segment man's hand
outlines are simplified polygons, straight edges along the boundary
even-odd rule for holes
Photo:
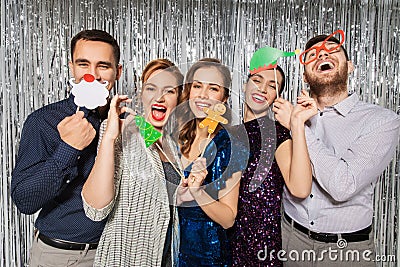
[[[298,98],[297,100],[297,104],[292,111],[291,118],[291,127],[292,127],[296,124],[300,124],[304,125],[305,122],[312,117],[318,113],[318,110],[317,105],[314,99],[310,97],[308,92],[304,90],[302,90],[301,94]]]
[[[275,114],[275,119],[283,126],[289,130],[290,130],[290,122],[291,114],[293,110],[293,106],[289,101],[282,98],[278,98],[274,101],[274,105],[272,109],[272,110]]]
[[[64,142],[75,148],[75,149],[82,150],[88,146],[96,136],[96,132],[92,125],[88,122],[86,118],[84,118],[84,112],[78,111],[75,115],[69,116],[65,118],[58,124],[57,128],[61,138]]]

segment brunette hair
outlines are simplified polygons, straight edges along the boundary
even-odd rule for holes
[[[282,78],[281,84],[279,90],[279,94],[280,94],[284,91],[285,85],[285,78],[286,80],[285,74],[282,68],[278,65],[276,67],[277,71],[281,74]],[[254,75],[255,75],[255,73],[253,74],[249,74],[247,78],[247,82],[248,82],[250,78]]]
[[[191,87],[193,82],[193,78],[196,71],[202,68],[214,68],[221,74],[223,78],[224,98],[228,100],[230,93],[230,87],[232,79],[231,78],[231,74],[229,68],[221,64],[220,60],[213,58],[203,58],[198,61],[191,66],[186,75],[185,79],[184,90],[181,97],[181,103],[189,100],[190,92]],[[180,149],[182,154],[185,155],[189,152],[192,144],[193,144],[196,134],[196,126],[197,128],[196,120],[190,120],[189,122],[185,123],[179,133],[179,142],[181,145]],[[192,112],[188,105],[188,113]]]
[[[306,50],[310,48],[314,45],[325,40],[325,39],[329,36],[324,34],[322,35],[318,35],[314,37],[307,41],[305,49]],[[340,44],[340,42],[337,38],[332,36],[332,37],[329,38],[328,41],[331,41],[335,43]],[[343,50],[347,61],[349,61],[349,58],[348,53],[344,46],[343,45],[341,46]],[[304,58],[306,55],[305,53]]]
[[[71,41],[71,59],[73,62],[73,56],[77,42],[80,40],[93,41],[98,41],[110,44],[112,46],[114,58],[117,66],[118,66],[120,58],[120,48],[117,41],[110,34],[105,31],[101,30],[94,29],[90,30],[84,30],[75,35]]]

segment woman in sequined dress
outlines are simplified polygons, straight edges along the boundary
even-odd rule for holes
[[[245,166],[243,159],[245,155],[243,150],[235,147],[237,143],[229,136],[228,131],[219,125],[211,136],[211,142],[208,138],[207,128],[200,128],[199,124],[206,116],[202,108],[207,107],[211,109],[218,103],[226,103],[229,96],[229,87],[231,82],[230,71],[217,60],[213,59],[203,59],[193,64],[186,76],[184,91],[182,95],[182,102],[188,101],[188,113],[193,113],[195,118],[184,124],[179,134],[179,138],[182,164],[185,169],[185,180],[183,185],[191,196],[193,200],[184,202],[178,209],[180,228],[179,266],[231,266],[231,251],[226,229],[232,226],[236,217],[239,186],[241,171]],[[200,157],[205,146],[204,157]]]
[[[242,176],[239,195],[238,212],[233,230],[232,244],[233,258],[233,266],[282,266],[282,262],[277,257],[277,253],[282,249],[281,230],[281,215],[280,211],[283,188],[285,184],[290,192],[295,196],[301,198],[306,198],[310,194],[312,177],[310,162],[307,149],[304,130],[304,124],[306,120],[316,114],[317,109],[314,101],[305,94],[298,98],[298,105],[294,107],[291,118],[291,137],[288,130],[280,124],[268,118],[270,107],[276,98],[275,77],[273,69],[265,69],[249,76],[248,80],[245,86],[245,101],[244,130],[237,132],[245,132],[249,141],[250,151],[250,156],[247,167]],[[281,93],[284,88],[284,71],[277,65],[277,84]],[[279,107],[279,98],[274,105],[273,112]],[[238,137],[243,139],[247,137]]]
[[[126,129],[121,133],[122,121],[119,116],[126,111],[127,107],[120,107],[120,103],[127,100],[127,96],[115,96],[111,101],[108,119],[102,124],[97,158],[93,168],[83,188],[82,195],[86,215],[92,220],[98,221],[108,218],[96,252],[94,266],[172,266],[171,245],[172,220],[171,195],[168,191],[166,179],[173,183],[179,184],[180,178],[165,158],[163,154],[154,143],[147,148],[135,124],[125,123]],[[157,59],[148,63],[142,73],[142,90],[141,97],[146,119],[156,130],[161,131],[170,114],[177,104],[182,90],[183,76],[177,67],[167,59]],[[127,120],[132,119],[129,115]]]

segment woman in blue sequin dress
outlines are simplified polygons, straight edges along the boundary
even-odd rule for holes
[[[236,217],[239,186],[239,180],[246,163],[244,159],[246,155],[242,148],[237,148],[237,143],[230,136],[228,131],[219,125],[208,140],[207,127],[200,129],[199,124],[206,116],[203,110],[204,106],[211,109],[218,103],[226,103],[229,96],[229,88],[231,80],[229,70],[214,59],[204,59],[195,63],[187,73],[184,91],[182,95],[182,102],[189,100],[187,112],[192,112],[196,118],[186,123],[179,134],[179,138],[182,164],[185,169],[185,180],[182,185],[187,188],[185,194],[189,194],[193,200],[184,202],[178,209],[180,231],[179,266],[231,266],[231,251],[226,229],[232,226]],[[204,158],[200,157],[206,144]]]
[[[233,231],[232,244],[233,266],[282,266],[282,262],[278,259],[277,254],[282,248],[281,231],[281,197],[285,183],[290,192],[297,197],[304,198],[309,195],[311,188],[311,168],[304,133],[304,124],[307,119],[316,114],[317,109],[314,101],[305,95],[299,98],[298,105],[293,109],[291,120],[291,137],[289,131],[278,122],[269,119],[268,113],[273,102],[276,98],[276,84],[281,92],[284,87],[284,74],[281,68],[277,66],[277,74],[278,80],[275,84],[274,69],[265,69],[249,76],[248,80],[245,86],[245,108],[244,125],[238,129],[239,138],[243,139],[248,138],[250,147],[250,156],[247,166],[241,178],[238,208],[238,213]],[[277,99],[274,103],[273,111],[278,111],[281,100]]]

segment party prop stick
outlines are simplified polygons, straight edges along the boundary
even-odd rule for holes
[[[147,122],[143,117],[137,115],[136,114],[135,119],[136,124],[140,131],[141,136],[143,137],[145,142],[146,148],[147,148],[154,143],[161,152],[171,164],[175,171],[179,174],[182,179],[184,179],[184,177],[183,172],[177,169],[176,167],[164,151],[159,145],[159,144],[155,142],[162,136],[162,133],[158,132],[154,127],[154,126]]]
[[[276,95],[278,99],[279,97],[279,92],[277,80],[277,71],[275,67],[274,69],[274,75],[275,83]]]
[[[228,120],[221,116],[222,115],[226,112],[226,107],[222,104],[219,103],[214,106],[214,110],[207,108],[203,108],[203,110],[207,115],[207,116],[204,120],[199,123],[199,127],[202,128],[208,127],[207,131],[209,132],[207,139],[206,138],[207,141],[202,150],[201,156],[199,157],[203,157],[205,150],[210,139],[211,135],[215,130],[218,125],[218,123],[227,124]]]
[[[185,179],[183,172],[176,167],[172,162],[165,152],[164,151],[159,145],[158,143],[155,143],[157,147],[166,158],[171,164],[175,171],[179,174],[181,179]]]
[[[302,89],[305,90],[306,90],[306,87],[305,82],[303,77],[301,78],[302,84]],[[304,72],[304,65],[303,67],[303,74]]]
[[[303,66],[300,60],[299,62],[299,74],[301,77],[301,90],[306,90],[306,85],[303,77],[302,76],[304,72],[304,67],[305,69],[304,64]]]
[[[93,75],[89,74],[85,74],[80,82],[81,83],[75,83],[75,78],[70,78],[69,82],[72,88],[71,92],[75,97],[74,102],[77,106],[76,113],[83,106],[89,109],[94,109],[100,106],[105,106],[107,103],[107,99],[109,95],[109,91],[107,87],[109,83],[108,81],[101,83],[95,79]]]

